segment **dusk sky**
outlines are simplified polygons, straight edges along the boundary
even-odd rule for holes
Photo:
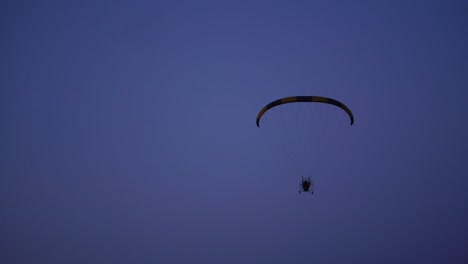
[[[45,1],[1,1],[0,13],[0,263],[320,263],[468,263],[468,1],[378,1],[285,1]],[[261,108],[275,99],[299,95],[327,96],[341,101],[353,111],[355,122],[351,127],[345,111],[323,104],[293,104],[280,106],[266,113],[259,128],[254,121]],[[311,177],[315,184],[314,194],[298,192],[301,176]]]

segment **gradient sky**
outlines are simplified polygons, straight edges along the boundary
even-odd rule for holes
[[[3,1],[0,5],[0,263],[468,263],[468,179],[466,171],[468,160],[468,5],[466,1],[195,1]],[[352,109],[356,123],[351,127],[345,114],[324,105],[302,108],[284,107],[265,116],[265,127],[256,128],[255,119],[259,110],[270,101],[290,95],[320,95],[339,99]],[[297,193],[300,175],[296,168],[311,176],[315,183],[315,195]],[[286,132],[279,116],[298,118],[299,130]],[[296,153],[297,159],[288,157],[280,145]],[[316,118],[306,119],[311,110]]]

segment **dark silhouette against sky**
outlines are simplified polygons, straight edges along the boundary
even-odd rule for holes
[[[0,263],[365,263],[468,263],[468,151],[468,25],[466,1],[96,1],[45,1],[3,1],[0,5],[1,20],[0,95]],[[355,121],[352,127],[345,112],[323,105],[283,106],[265,115],[264,126],[257,127],[254,120],[262,107],[277,98],[301,95],[327,96],[344,102],[353,112]],[[314,194],[298,192],[301,176],[311,177],[315,184]],[[296,129],[281,122],[299,124]]]

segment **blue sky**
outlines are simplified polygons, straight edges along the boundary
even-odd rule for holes
[[[320,263],[463,263],[467,261],[468,227],[468,180],[466,176],[468,122],[468,74],[467,3],[460,1],[83,1],[75,3],[55,1],[1,3],[0,140],[0,263],[295,263],[309,261]],[[255,127],[256,114],[268,102],[290,95],[316,95],[332,97],[345,103],[354,113],[356,123],[350,127],[345,113],[322,105],[279,108],[265,115],[265,126]],[[297,168],[315,180],[315,195],[297,193],[300,176]],[[291,116],[298,128],[281,125]]]

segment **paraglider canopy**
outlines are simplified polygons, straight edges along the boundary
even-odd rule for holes
[[[351,124],[352,126],[354,122],[354,117],[350,109],[345,105],[337,100],[325,97],[317,96],[293,96],[291,97],[287,97],[279,99],[269,103],[263,108],[259,112],[256,119],[256,123],[257,127],[260,127],[259,123],[262,116],[270,109],[279,105],[290,103],[301,102],[311,102],[324,103],[334,105],[344,110],[350,118]]]

